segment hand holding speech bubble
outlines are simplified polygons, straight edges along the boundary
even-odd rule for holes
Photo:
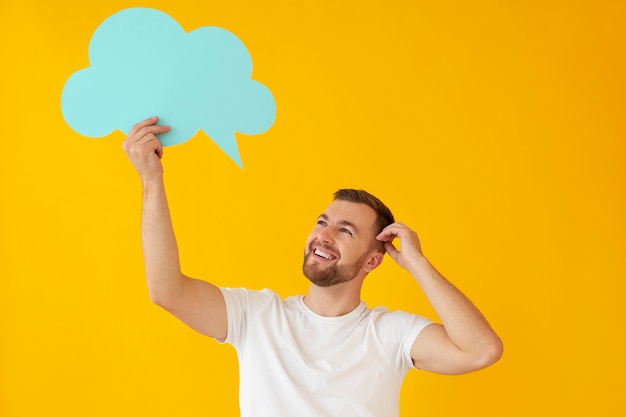
[[[127,134],[135,123],[157,114],[161,122],[171,125],[172,129],[158,138],[166,146],[184,143],[202,129],[236,164],[243,168],[236,141],[235,132],[251,135],[262,133],[269,129],[275,120],[276,106],[270,90],[262,84],[251,79],[252,61],[244,44],[233,33],[218,27],[206,26],[186,33],[178,23],[168,15],[157,10],[145,8],[124,9],[108,18],[95,30],[89,45],[89,67],[76,72],[66,81],[61,98],[62,114],[68,125],[79,134],[95,138],[105,136],[118,129]]]

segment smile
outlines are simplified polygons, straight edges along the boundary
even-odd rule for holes
[[[337,258],[337,257],[329,253],[328,253],[316,248],[314,251],[314,254],[319,257],[321,257],[328,260],[333,260]]]

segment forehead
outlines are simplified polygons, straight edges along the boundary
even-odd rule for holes
[[[376,220],[376,212],[372,208],[365,204],[341,200],[335,200],[329,204],[323,214],[332,222],[348,222],[352,224],[360,230],[373,230]]]

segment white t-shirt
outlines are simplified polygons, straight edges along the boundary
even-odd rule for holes
[[[284,299],[270,290],[254,291],[243,289],[222,288],[228,315],[228,333],[225,342],[233,345],[237,350],[240,372],[240,409],[242,417],[389,417],[398,416],[401,383],[408,370],[413,367],[410,352],[413,342],[422,329],[432,322],[425,318],[399,311],[391,312],[381,307],[370,309],[362,302],[356,309],[345,315],[337,317],[320,317],[306,306],[301,295]]]

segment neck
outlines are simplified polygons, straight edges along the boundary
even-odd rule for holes
[[[304,299],[305,304],[314,312],[320,316],[333,317],[344,315],[354,310],[361,303],[360,294],[362,280],[354,280],[329,287],[321,287],[311,284],[307,294]]]

